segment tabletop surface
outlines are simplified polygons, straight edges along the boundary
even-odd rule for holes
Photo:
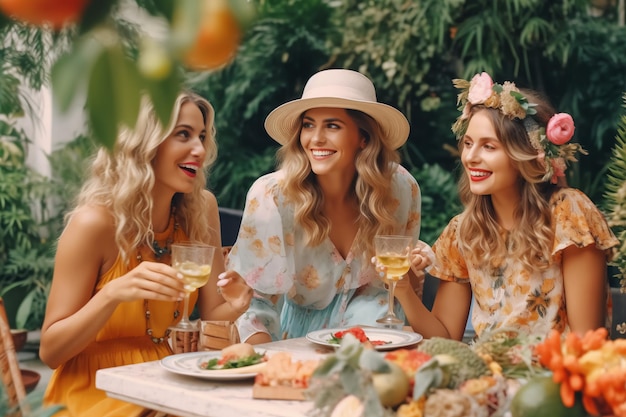
[[[149,408],[186,417],[218,417],[229,415],[263,417],[293,417],[304,416],[313,407],[310,401],[262,400],[252,398],[252,388],[254,379],[239,381],[215,381],[177,374],[163,368],[158,360],[144,363],[122,366],[98,370],[96,374],[96,387],[107,392],[109,396]],[[292,353],[293,358],[297,360],[322,358],[333,350],[311,343],[305,338],[296,338],[255,346],[256,351],[265,351],[269,354],[274,351],[287,351]]]

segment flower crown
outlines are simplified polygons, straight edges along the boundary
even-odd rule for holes
[[[462,91],[458,95],[457,103],[462,113],[451,128],[459,141],[464,136],[468,126],[470,110],[473,105],[483,105],[490,108],[497,109],[504,115],[511,119],[519,119],[523,121],[531,144],[537,151],[537,157],[547,171],[542,181],[549,181],[556,184],[559,177],[564,177],[568,161],[577,161],[576,153],[588,154],[578,143],[568,143],[574,134],[575,127],[572,117],[566,113],[559,113],[552,116],[545,127],[540,125],[532,116],[536,114],[536,104],[530,102],[518,89],[513,82],[506,81],[501,85],[493,82],[491,78],[485,71],[476,75],[469,81],[461,79],[453,79],[454,86]]]

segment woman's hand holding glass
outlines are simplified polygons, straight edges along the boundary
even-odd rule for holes
[[[409,256],[410,268],[417,278],[413,283],[411,279],[402,279],[397,281],[394,294],[400,301],[407,292],[415,292],[420,298],[422,294],[422,289],[425,272],[433,263],[435,257],[434,253],[429,245],[422,241],[419,241],[411,248]],[[387,267],[378,261],[376,255],[370,259],[372,263],[381,277],[388,285],[388,281],[384,279],[386,277]]]
[[[424,274],[424,271],[430,267],[434,263],[435,255],[432,249],[429,245],[422,241],[418,241],[411,251],[410,256],[411,270],[417,275]]]

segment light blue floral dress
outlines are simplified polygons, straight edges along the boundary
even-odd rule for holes
[[[313,247],[305,245],[303,231],[294,224],[294,206],[286,202],[281,186],[285,172],[278,171],[259,178],[249,190],[241,226],[237,240],[227,260],[227,268],[237,271],[255,291],[255,296],[248,311],[237,322],[242,342],[256,332],[270,333],[273,340],[300,337],[314,330],[359,325],[376,325],[376,320],[384,315],[387,309],[387,291],[384,287],[368,257],[350,251],[344,260],[328,237],[320,245]],[[416,181],[404,167],[397,165],[391,186],[396,200],[394,204],[397,226],[394,234],[411,235],[416,243],[419,237],[421,201],[419,186]],[[404,314],[396,302],[396,313],[404,320]]]

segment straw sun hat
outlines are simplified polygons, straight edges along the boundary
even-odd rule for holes
[[[265,129],[272,138],[282,145],[292,139],[301,126],[301,114],[312,108],[339,108],[359,110],[367,114],[378,122],[384,133],[382,140],[387,142],[391,148],[396,149],[403,145],[406,141],[410,130],[406,117],[398,110],[391,106],[377,102],[374,85],[368,78],[359,72],[343,69],[330,69],[316,73],[307,81],[301,98],[286,103],[273,110],[267,117],[265,121]]]

